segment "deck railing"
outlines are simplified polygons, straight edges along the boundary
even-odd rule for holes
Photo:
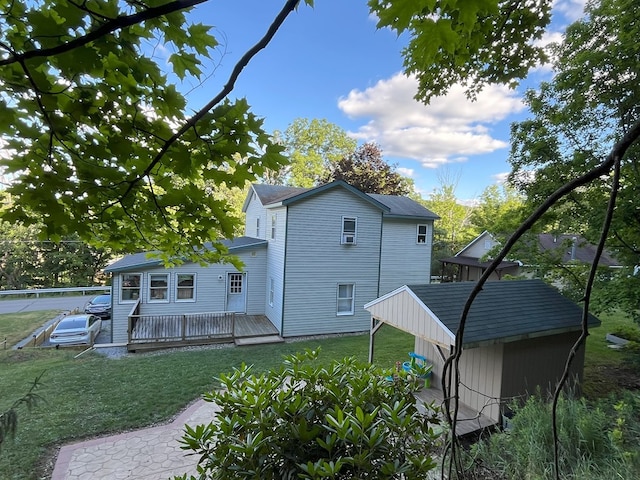
[[[129,326],[128,330],[129,344],[178,343],[209,342],[231,340],[235,339],[235,312],[215,312],[184,314],[150,315],[139,315],[139,308],[134,308],[129,316]]]

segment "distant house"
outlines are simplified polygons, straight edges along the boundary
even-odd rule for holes
[[[492,262],[488,256],[489,252],[500,244],[491,233],[484,231],[454,256],[446,258],[440,260],[444,269],[449,266],[454,266],[456,272],[453,281],[477,281]],[[569,265],[573,263],[580,263],[591,264],[595,258],[596,246],[588,242],[582,236],[569,234],[560,235],[552,234],[539,234],[535,236],[536,247],[539,252],[554,256],[559,265]],[[502,261],[488,280],[501,280],[505,275],[514,276],[522,275],[531,277],[536,275],[536,265],[527,264],[519,260],[512,261]],[[600,267],[619,268],[619,263],[605,250],[599,260]]]
[[[245,265],[241,272],[228,263],[203,266],[190,263],[166,269],[156,260],[141,254],[128,256],[106,268],[113,277],[113,342],[131,342],[132,319],[165,315],[199,314],[217,312],[232,312],[265,318],[281,337],[366,331],[369,327],[369,315],[363,308],[364,304],[406,283],[429,282],[433,225],[436,215],[408,197],[365,194],[341,180],[318,187],[309,189],[257,184],[251,187],[243,207],[245,214],[245,236],[228,242],[229,253],[236,255]]]
[[[564,369],[567,357],[581,330],[582,309],[541,280],[518,280],[486,283],[472,305],[467,319],[460,362],[460,402],[490,419],[494,423],[498,422],[504,406],[513,398],[525,397],[540,387],[544,392],[554,388]],[[432,387],[440,390],[444,363],[453,351],[462,311],[475,282],[461,282],[403,286],[365,305],[372,317],[371,340],[371,352],[377,330],[385,324],[415,335],[415,351],[424,356],[434,365]],[[584,359],[584,347],[580,347],[572,366],[572,380],[579,383],[582,378]],[[600,321],[590,314],[587,321],[590,327],[598,326]]]

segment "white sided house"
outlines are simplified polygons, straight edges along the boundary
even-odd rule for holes
[[[311,189],[257,184],[252,186],[242,209],[246,213],[245,236],[228,242],[229,253],[238,256],[245,266],[241,272],[229,264],[201,265],[190,263],[166,269],[156,260],[141,254],[128,256],[106,268],[113,277],[113,342],[128,342],[131,337],[131,318],[134,305],[138,316],[197,314],[227,312],[264,317],[281,337],[368,331],[370,318],[363,305],[407,283],[425,283],[429,281],[433,226],[436,215],[408,197],[365,194],[341,180]]]

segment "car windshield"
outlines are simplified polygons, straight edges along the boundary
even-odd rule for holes
[[[94,298],[91,302],[93,304],[110,304],[111,300],[110,295],[102,295]]]
[[[70,319],[65,319],[60,322],[56,328],[58,330],[77,329],[86,328],[86,318],[68,318]]]

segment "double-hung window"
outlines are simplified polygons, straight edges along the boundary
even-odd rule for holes
[[[169,274],[164,273],[162,274],[149,274],[149,302],[168,302],[169,300],[168,290],[169,286]]]
[[[355,284],[338,284],[337,289],[337,315],[353,315],[354,313],[355,288]]]
[[[256,238],[260,238],[260,217],[256,218]]]
[[[357,217],[342,217],[342,225],[341,240],[341,244],[349,245],[356,244],[357,236]]]
[[[427,235],[428,229],[426,224],[420,224],[418,225],[417,226],[417,243],[420,244],[426,244],[427,242]]]
[[[141,274],[135,273],[130,273],[128,274],[122,274],[120,277],[121,285],[120,302],[134,302],[140,298],[141,278]]]
[[[270,280],[269,299],[269,304],[272,308],[274,306],[275,294],[275,282],[273,277],[271,277]]]
[[[196,283],[195,274],[176,274],[176,302],[191,302],[195,301],[195,287]]]
[[[271,217],[271,239],[274,239],[274,241],[276,237],[277,219],[277,215],[275,214],[274,213]]]

